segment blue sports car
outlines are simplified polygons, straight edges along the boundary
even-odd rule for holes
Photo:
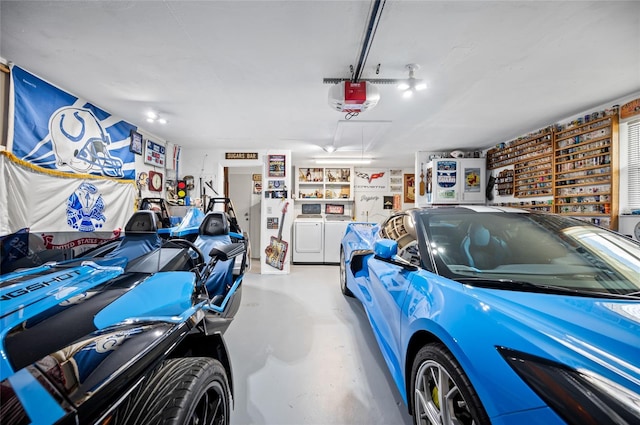
[[[354,296],[362,303],[391,374],[416,424],[582,424],[640,424],[640,243],[603,228],[568,217],[507,208],[466,206],[411,209],[394,215],[376,226],[368,223],[350,223],[341,243],[341,289],[346,296]]]

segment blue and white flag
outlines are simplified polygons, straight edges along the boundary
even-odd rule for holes
[[[80,98],[74,96],[42,80],[17,66],[12,66],[11,72],[14,97],[14,125],[12,151],[16,157],[39,167],[70,173],[90,174],[113,178],[135,179],[135,155],[129,150],[131,130],[137,130],[135,126],[115,117]]]

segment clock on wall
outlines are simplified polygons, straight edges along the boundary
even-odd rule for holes
[[[153,171],[149,171],[149,179],[148,177],[149,185],[149,190],[152,191],[158,192],[162,192],[163,178],[162,173],[160,173]]]

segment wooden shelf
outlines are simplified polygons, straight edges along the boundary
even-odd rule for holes
[[[299,167],[296,174],[296,180],[297,200],[302,201],[353,201],[353,167]]]
[[[553,161],[553,132],[551,126],[510,142],[488,152],[488,168],[493,169],[514,164],[514,197],[552,196],[553,191],[552,187]]]
[[[489,170],[498,168],[522,162],[530,161],[548,156],[552,157],[552,135],[552,127],[548,127],[520,138],[499,145],[501,146],[489,150],[487,154],[487,166]]]
[[[604,112],[597,112],[586,117],[584,121],[577,120],[564,127],[558,125],[555,130],[554,153],[555,158],[554,173],[554,212],[579,218],[616,230],[618,211],[618,119],[617,110],[611,110],[608,115]]]
[[[520,202],[505,204],[509,206],[539,209],[577,217],[616,230],[618,211],[618,110],[614,108],[604,111],[597,111],[569,123],[550,126],[509,142],[502,143],[487,152],[488,170],[507,167],[512,167],[499,172],[496,182],[499,195],[512,195],[518,198],[545,197],[552,198],[548,204]],[[502,179],[507,169],[514,182]],[[513,187],[513,191],[509,193],[509,187]]]
[[[514,191],[514,169],[505,169],[499,173],[495,183],[497,192],[499,196],[509,195],[513,195]]]

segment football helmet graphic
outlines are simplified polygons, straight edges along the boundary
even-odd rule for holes
[[[64,107],[55,112],[51,117],[49,123],[49,130],[57,161],[58,166],[67,166],[80,173],[88,173],[98,171],[104,176],[122,178],[124,174],[122,169],[123,163],[121,159],[111,156],[108,146],[111,142],[109,134],[103,129],[99,121],[91,110],[73,107]]]

